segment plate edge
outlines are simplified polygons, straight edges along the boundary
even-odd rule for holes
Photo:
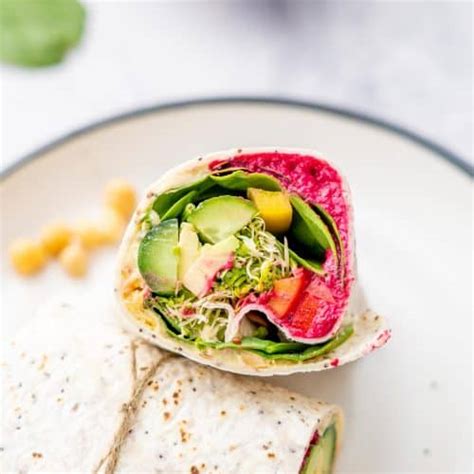
[[[283,105],[318,111],[366,123],[379,128],[387,130],[426,148],[433,152],[469,176],[474,178],[474,167],[460,156],[437,143],[390,121],[351,109],[322,103],[291,98],[255,96],[225,96],[221,97],[213,97],[197,98],[179,101],[165,102],[159,102],[153,105],[131,110],[100,119],[82,127],[78,128],[59,137],[21,157],[0,171],[0,182],[4,181],[29,163],[39,158],[45,153],[87,133],[107,126],[116,123],[157,112],[172,110],[199,105],[216,104],[232,104],[241,103],[250,104]]]

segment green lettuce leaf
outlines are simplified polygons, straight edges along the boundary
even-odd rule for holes
[[[353,334],[354,330],[352,326],[345,326],[335,337],[324,344],[309,346],[303,351],[299,353],[284,353],[286,354],[278,353],[270,354],[260,351],[256,351],[264,358],[276,360],[280,359],[285,360],[289,360],[297,362],[301,362],[323,356],[341,345]]]
[[[316,260],[304,258],[299,255],[292,249],[288,248],[289,255],[292,260],[299,265],[319,275],[324,276],[326,272],[325,271],[322,264]],[[277,241],[278,247],[283,251],[284,247],[283,243]]]
[[[336,257],[338,257],[335,244],[331,233],[322,218],[302,199],[296,195],[291,195],[290,199],[294,212],[290,232],[291,237],[303,248],[307,254],[317,259],[324,259],[326,249],[330,249]]]
[[[274,178],[268,175],[260,173],[249,173],[239,170],[223,176],[211,175],[210,177],[215,183],[224,188],[233,190],[244,191],[251,187],[271,191],[281,191],[281,184]]]
[[[173,218],[179,217],[183,212],[188,204],[191,204],[195,199],[199,192],[198,190],[192,190],[184,195],[177,201],[165,212],[161,218],[162,221]]]
[[[343,271],[344,269],[345,256],[344,251],[344,245],[337,226],[333,218],[322,206],[316,204],[312,204],[314,208],[328,228],[333,238],[335,245],[339,268]]]
[[[208,176],[205,177],[196,181],[190,185],[172,189],[157,196],[153,204],[152,208],[157,212],[161,219],[165,216],[167,211],[177,202],[186,195],[187,195],[192,191],[197,191],[197,196],[211,187],[213,183]]]
[[[244,194],[249,187],[254,187],[267,190],[280,190],[281,187],[278,181],[270,176],[258,173],[249,173],[238,170],[225,175],[209,175],[189,185],[173,189],[159,195],[155,200],[152,207],[158,214],[162,220],[174,217],[178,217],[183,211],[187,204],[192,203],[196,203],[206,199],[224,194],[235,194]]]
[[[319,357],[328,353],[345,342],[354,332],[353,327],[350,325],[345,327],[332,339],[322,344],[315,345],[311,345],[295,342],[277,342],[261,339],[254,337],[244,337],[240,344],[229,342],[208,342],[200,340],[193,341],[199,349],[210,347],[216,349],[228,349],[249,350],[260,355],[265,358],[276,360],[289,360],[299,362]]]

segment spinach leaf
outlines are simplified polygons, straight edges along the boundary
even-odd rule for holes
[[[341,345],[353,334],[354,330],[352,326],[347,326],[341,330],[334,338],[323,344],[310,346],[306,348],[303,352],[297,353],[284,353],[286,354],[279,353],[269,354],[262,351],[253,351],[265,358],[275,360],[289,360],[297,362],[301,362],[318,357],[321,357]]]
[[[69,50],[79,42],[83,31],[85,18],[85,10],[77,0],[0,0],[0,59],[4,62],[21,66],[36,67],[51,65],[60,62]]]
[[[278,360],[287,360],[300,362],[322,356],[326,354],[342,344],[354,333],[354,328],[350,325],[344,328],[332,339],[322,344],[315,345],[311,345],[295,342],[277,342],[265,340],[254,337],[244,337],[240,344],[232,342],[208,342],[200,340],[193,341],[198,349],[203,349],[208,347],[216,349],[227,349],[248,350],[257,354],[267,359]]]
[[[311,259],[306,259],[299,256],[296,252],[289,248],[289,255],[292,260],[303,267],[319,275],[323,276],[325,275],[325,271],[321,263],[315,260]],[[285,246],[279,241],[277,241],[277,245],[282,252]]]
[[[239,344],[232,342],[207,342],[199,340],[195,342],[198,348],[209,347],[217,349],[223,349],[228,348],[237,349],[256,350],[264,352],[267,354],[272,354],[299,351],[309,346],[305,344],[294,342],[279,342],[271,341],[254,337],[244,337]]]
[[[290,201],[294,210],[293,220],[290,230],[290,234],[294,239],[299,244],[305,249],[308,254],[318,259],[324,258],[325,250],[330,249],[337,258],[336,246],[329,229],[321,218],[306,202],[296,195],[290,195]]]
[[[271,341],[255,337],[244,337],[240,344],[232,342],[209,342],[198,339],[193,339],[184,334],[180,335],[181,330],[178,322],[159,314],[164,319],[167,331],[169,335],[185,343],[194,345],[200,350],[207,348],[222,349],[247,350],[267,359],[278,360],[286,360],[296,362],[301,362],[325,355],[341,345],[353,335],[354,329],[352,325],[345,326],[338,332],[334,338],[322,344],[310,345],[297,342],[279,342]]]
[[[343,267],[345,257],[344,252],[344,246],[337,226],[333,218],[322,206],[315,204],[313,205],[323,221],[326,224],[330,231],[334,241],[340,266]]]
[[[163,315],[165,314],[160,314],[160,315],[165,323],[167,331],[171,333],[176,336],[179,336],[181,333],[181,327],[177,319],[178,318],[174,318]]]
[[[199,202],[206,199],[224,194],[242,194],[250,187],[256,187],[267,190],[277,190],[281,189],[279,182],[270,176],[258,173],[247,173],[239,170],[225,175],[209,175],[189,185],[172,189],[156,197],[152,207],[158,214],[161,220],[172,217],[177,217],[184,209],[187,204]]]
[[[156,197],[152,207],[157,212],[161,220],[165,214],[174,204],[191,191],[198,191],[198,194],[203,192],[210,188],[213,184],[208,175],[205,177],[200,179],[189,185],[172,189]]]
[[[250,187],[271,191],[281,191],[281,184],[274,178],[268,175],[260,173],[249,173],[239,170],[223,176],[211,175],[210,178],[216,183],[222,187],[227,189],[245,191]]]
[[[195,201],[196,204],[203,201],[211,198],[220,196],[224,195],[228,195],[241,196],[242,198],[243,193],[237,190],[229,189],[223,187],[219,185],[214,185],[199,195]]]
[[[161,218],[163,221],[168,219],[175,218],[179,217],[182,213],[188,204],[192,203],[198,194],[198,190],[194,190],[189,192],[182,197],[177,201],[165,212]]]

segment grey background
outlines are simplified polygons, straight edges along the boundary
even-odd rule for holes
[[[122,2],[89,0],[87,29],[82,44],[60,65],[44,69],[30,70],[2,67],[3,167],[35,148],[75,128],[114,114],[163,101],[219,95],[254,95],[289,97],[317,101],[371,114],[395,122],[445,146],[466,160],[472,160],[472,5],[469,1],[257,1]]]

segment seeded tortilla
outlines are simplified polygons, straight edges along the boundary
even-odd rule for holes
[[[308,446],[315,434],[321,435],[329,425],[336,424],[338,445],[341,437],[342,415],[338,408],[262,382],[256,379],[223,373],[158,349],[126,333],[112,322],[105,322],[106,308],[82,308],[67,304],[49,305],[6,346],[2,364],[3,422],[0,461],[0,472],[89,472],[114,473],[148,472],[237,473],[248,472],[271,473],[298,473]]]

